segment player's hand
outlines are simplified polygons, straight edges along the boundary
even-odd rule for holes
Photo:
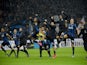
[[[61,37],[57,36],[55,37],[58,39]]]

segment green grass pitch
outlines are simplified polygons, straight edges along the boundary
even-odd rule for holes
[[[11,57],[7,57],[4,53],[4,52],[0,50],[0,65],[87,65],[87,59],[85,58],[87,55],[87,54],[84,49],[83,47],[76,47],[75,50],[75,56],[76,57],[72,58],[72,49],[70,48],[58,48],[57,51],[57,58],[53,59],[52,57],[48,57],[48,55],[46,51],[43,51],[43,56],[41,59],[39,56],[39,49],[29,49],[28,52],[30,53],[30,57],[28,58],[25,53],[24,53],[20,51],[19,56],[19,58],[15,58],[13,53]],[[53,51],[51,48],[51,53],[53,56]],[[8,52],[9,54],[9,51]]]

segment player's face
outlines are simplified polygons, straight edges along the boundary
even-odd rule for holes
[[[34,22],[37,22],[37,18],[34,18]]]
[[[18,30],[14,29],[14,33],[17,33],[17,31]]]
[[[22,31],[24,29],[20,28],[19,31]]]
[[[70,19],[70,24],[74,24],[74,19]]]
[[[68,35],[66,34],[65,33],[64,38],[68,38]]]
[[[65,20],[66,23],[69,21]]]
[[[59,18],[62,19],[62,15],[60,15]]]
[[[32,19],[32,17],[29,17],[29,19]]]
[[[45,21],[44,24],[47,24]]]
[[[42,28],[43,32],[45,30],[43,26]]]
[[[54,22],[51,22],[51,25],[54,25]]]
[[[3,28],[1,28],[1,32],[5,32],[5,29]]]

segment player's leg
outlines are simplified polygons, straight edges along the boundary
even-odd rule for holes
[[[4,51],[6,54],[6,51],[1,44],[1,48],[3,52]]]
[[[54,46],[55,46],[54,41],[52,38],[51,41],[53,48],[53,54],[54,52],[53,58],[56,54],[56,50]]]
[[[42,46],[39,46],[40,53],[40,57],[42,57]]]
[[[53,58],[56,58],[56,54],[57,44],[57,40],[56,43],[53,39],[53,49],[54,53]]]
[[[24,51],[27,55],[28,58],[29,56],[29,54],[27,50],[26,49],[25,45],[23,45],[24,49]]]
[[[20,45],[21,47],[20,41],[18,41],[17,45],[15,42],[17,49],[17,59],[19,57]]]
[[[74,57],[74,53],[75,49],[74,44],[74,37],[67,35],[65,35],[66,38],[70,38],[71,39],[71,43],[72,51],[72,57]]]
[[[19,55],[19,51],[25,52],[24,53],[28,56],[26,57],[29,57],[28,51],[26,49],[25,44],[21,43],[20,46],[20,47],[24,47],[20,50],[20,49],[19,47],[18,49],[18,53]]]
[[[9,55],[8,54],[9,58],[12,54],[13,52],[15,54],[15,58],[16,56],[17,58],[16,53],[13,48],[12,50],[11,48],[11,51]]]
[[[5,54],[8,55],[5,49],[4,50],[5,43],[4,41],[1,45],[2,52],[3,50]]]
[[[84,40],[84,48],[87,53],[87,40]],[[86,57],[87,59],[87,56]]]
[[[50,48],[50,44],[47,44],[46,47],[49,57],[51,57]]]
[[[74,40],[73,38],[71,42],[72,52],[72,57],[74,57],[75,48],[74,45]]]
[[[64,35],[65,47],[66,45],[66,39],[70,37],[66,34]]]
[[[44,42],[40,41],[38,42],[39,46],[39,49],[40,57],[42,57],[42,53],[43,47],[42,49],[43,45],[42,43]]]
[[[14,49],[14,48],[11,47],[10,43],[7,43],[7,45],[11,50],[10,54],[7,56],[11,56],[12,52],[13,53],[15,54],[15,57],[17,57],[16,53]]]
[[[53,51],[54,53],[53,58],[56,58],[56,46],[57,45],[53,44]]]
[[[48,40],[44,40],[43,42],[44,50],[46,50],[48,53],[49,57],[51,57],[50,50],[48,45],[48,43],[49,45]]]
[[[55,44],[53,48],[54,53],[53,58],[56,58],[56,51]]]
[[[5,49],[4,48],[4,47],[6,44],[4,41],[1,45],[2,52],[3,50],[5,54],[8,55]]]
[[[17,57],[18,59],[19,55],[20,46],[17,46]]]
[[[20,48],[22,46],[24,48],[19,51],[23,51],[27,56],[28,58],[29,56],[28,51],[26,49],[26,40],[22,40],[24,41],[20,41]]]
[[[84,40],[84,48],[87,53],[87,40]]]
[[[74,52],[75,48],[73,42],[72,44],[72,57],[74,57]]]

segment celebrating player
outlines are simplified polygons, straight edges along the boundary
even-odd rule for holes
[[[12,35],[12,37],[15,43],[17,50],[19,49],[19,35],[16,28],[15,30],[14,28]],[[12,50],[9,55],[10,56],[12,54]]]
[[[13,51],[16,57],[16,54],[14,50],[11,46],[9,42],[9,41],[8,37],[12,39],[10,35],[6,32],[4,28],[1,28],[1,36],[3,40],[3,43],[1,45],[2,52],[3,50],[7,56],[8,55],[6,51],[3,47],[3,46],[7,45],[11,50],[12,53]]]
[[[74,49],[75,51],[74,46],[74,39],[76,36],[76,32],[79,32],[76,30],[78,30],[75,23],[74,24],[74,19],[72,17],[70,20],[70,24],[68,26],[67,34],[64,35],[64,38],[69,38],[73,41],[71,41],[72,45],[71,43],[72,49],[72,57],[74,57]]]
[[[50,44],[48,40],[46,38],[46,33],[44,29],[44,27],[40,27],[39,29],[39,33],[37,34],[39,42],[38,43],[40,47],[39,50],[40,48],[40,57],[42,57],[42,50],[47,50],[47,51],[49,55],[49,57],[51,57],[50,50]]]
[[[26,49],[26,37],[25,33],[21,27],[19,30],[19,32],[20,44],[18,47],[17,54],[17,58],[19,54],[19,51],[24,51],[22,52],[24,52],[28,55],[26,56],[29,57],[28,51]],[[20,47],[23,47],[23,49],[21,50],[20,49]]]

